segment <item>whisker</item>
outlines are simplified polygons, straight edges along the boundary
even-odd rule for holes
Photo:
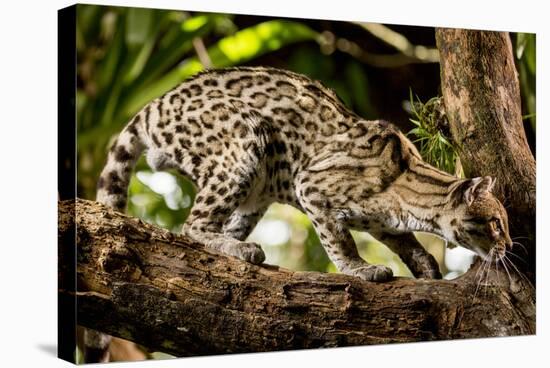
[[[513,240],[512,243],[515,244],[525,247],[526,246],[522,243],[516,240]]]
[[[513,267],[512,269],[513,264],[511,262],[509,258],[505,257],[503,259],[503,264],[506,265],[510,266],[510,271],[513,271]]]
[[[485,278],[483,282],[482,282],[484,294],[485,297],[487,294],[487,286],[488,286],[491,269],[491,267],[493,264],[494,248],[490,250],[488,254],[487,271],[485,274]]]
[[[499,270],[499,261],[501,257],[499,253],[494,248],[494,264],[495,270],[497,274],[497,279],[498,285],[500,285]]]
[[[478,268],[474,277],[474,280],[476,280],[484,264],[485,260],[483,259],[480,266]]]
[[[476,287],[473,298],[475,300],[476,297],[479,290],[480,289],[484,271],[485,267],[487,263],[487,259],[485,258],[484,258],[478,270],[479,273],[481,269],[481,272],[479,278],[476,282]],[[477,273],[476,276],[477,278]]]
[[[498,261],[496,257],[496,253],[495,255],[495,269],[497,273],[497,281],[499,286],[501,285],[498,266]]]
[[[516,273],[532,287],[533,286],[529,279],[523,274],[509,258],[505,256],[504,258],[508,261],[509,265],[516,271]]]
[[[474,302],[480,285],[479,280],[481,279],[478,279],[478,275],[482,269],[485,261],[483,260],[478,269],[474,278],[474,280],[476,283],[476,288],[473,296]]]
[[[514,245],[518,245],[522,248],[526,255],[528,254],[527,248],[521,243],[520,242],[512,241],[513,246]]]
[[[509,260],[509,262],[517,271],[517,272],[524,281],[528,283],[532,288],[533,286],[533,285],[527,276],[516,267],[517,266],[510,261],[512,260]]]
[[[492,249],[489,253],[490,258],[488,263],[488,267],[484,283],[483,282],[484,289],[483,287],[484,292],[484,296],[486,296],[489,283],[489,279],[491,270],[491,266],[493,265],[493,255]]]
[[[523,262],[524,264],[528,265],[527,261],[525,259],[514,253],[509,251],[506,251],[506,254],[511,255],[515,257],[519,260]]]
[[[513,282],[512,278],[508,269],[506,265],[505,260],[504,258],[501,258],[502,262],[502,266],[503,265],[506,272],[507,273],[510,285],[509,284],[510,288]]]
[[[488,258],[486,258],[484,263],[484,268],[481,273],[480,276],[481,282],[483,279],[485,273],[488,272],[489,265],[490,263],[490,259]]]

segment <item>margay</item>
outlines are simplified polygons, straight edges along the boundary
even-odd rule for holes
[[[493,181],[490,177],[458,179],[425,163],[412,143],[393,125],[381,120],[367,121],[346,108],[335,94],[320,83],[288,71],[259,67],[241,67],[202,72],[145,106],[122,131],[112,148],[98,184],[98,200],[121,211],[125,207],[129,177],[136,161],[145,150],[148,164],[155,170],[174,168],[191,179],[198,188],[195,204],[184,227],[184,232],[215,250],[255,263],[262,263],[266,257],[259,245],[244,240],[272,202],[287,203],[305,212],[311,220],[329,257],[341,272],[371,281],[385,281],[393,275],[388,267],[369,264],[360,257],[349,230],[367,231],[399,255],[416,277],[441,277],[436,261],[416,240],[412,232],[431,232],[452,243],[471,249],[485,257],[493,247],[499,255],[511,246],[505,209],[491,193]]]

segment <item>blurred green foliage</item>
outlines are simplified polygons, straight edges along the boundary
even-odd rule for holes
[[[534,133],[536,130],[536,34],[518,33],[515,39],[515,55],[518,69],[524,110],[526,112],[524,119],[528,120]]]

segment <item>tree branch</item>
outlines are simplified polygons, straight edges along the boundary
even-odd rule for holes
[[[60,296],[69,300],[76,295],[62,285],[69,285],[74,275],[70,274],[71,255],[77,242],[77,288],[78,324],[137,342],[151,349],[181,356],[264,351],[446,339],[531,334],[535,333],[533,289],[530,285],[520,280],[509,290],[510,285],[488,286],[474,298],[475,285],[473,272],[454,281],[399,279],[386,283],[369,283],[350,276],[309,272],[295,272],[268,265],[257,266],[226,256],[206,251],[203,245],[116,212],[98,203],[79,199],[75,202],[65,201],[59,203]]]

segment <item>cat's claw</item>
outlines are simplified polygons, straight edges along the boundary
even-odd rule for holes
[[[266,258],[264,252],[258,244],[251,242],[241,242],[236,244],[230,249],[226,250],[226,253],[253,264],[260,264],[264,262]]]
[[[368,265],[364,266],[350,270],[349,275],[355,276],[360,278],[366,281],[377,282],[382,282],[387,281],[393,278],[393,273],[391,268],[385,266],[379,265]]]

